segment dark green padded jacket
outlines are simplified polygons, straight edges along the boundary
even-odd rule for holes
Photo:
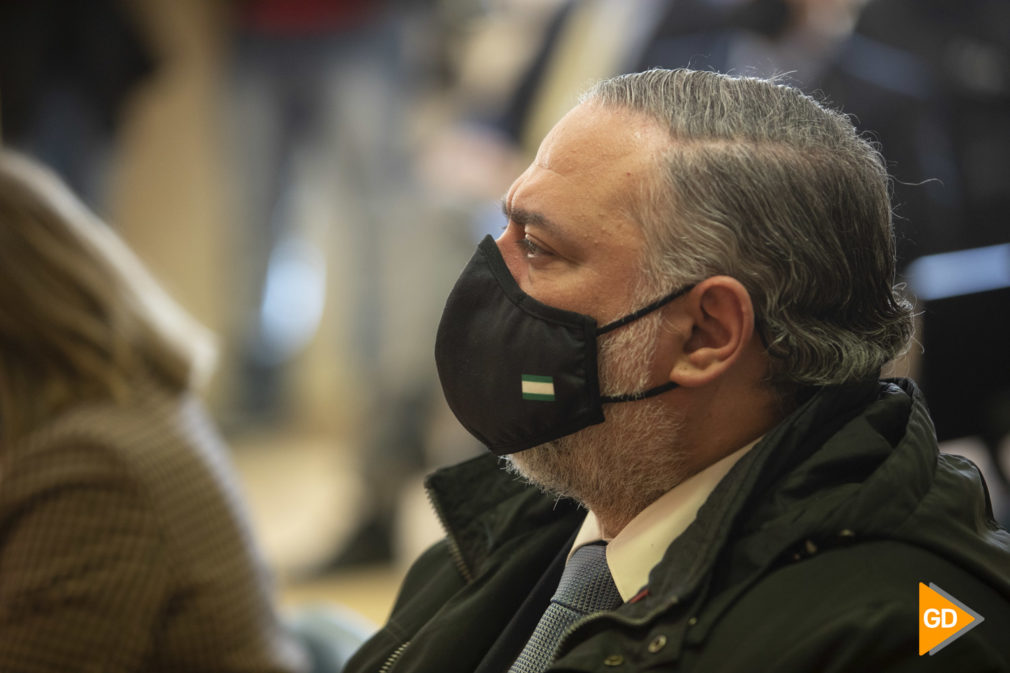
[[[889,671],[1010,671],[1010,535],[994,522],[986,488],[976,467],[963,458],[939,453],[923,397],[909,380],[893,380],[821,389],[759,442],[717,486],[691,525],[668,549],[638,596],[615,610],[587,618],[570,629],[551,670],[620,673],[634,671],[774,672]],[[387,624],[349,662],[346,673],[507,671],[512,653],[494,643],[585,517],[573,503],[548,498],[502,471],[490,454],[431,475],[428,490],[448,535],[421,556],[409,571]],[[918,583],[935,584],[981,615],[985,621],[934,655],[918,655]]]

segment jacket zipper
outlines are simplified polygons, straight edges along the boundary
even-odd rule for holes
[[[442,526],[446,533],[446,539],[450,555],[458,571],[468,584],[473,581],[472,575],[465,563],[459,546],[449,527],[441,509],[438,505],[430,489],[425,489],[426,495]],[[408,640],[400,645],[392,653],[377,673],[389,673],[403,654],[412,641]]]
[[[379,673],[389,673],[395,664],[409,645],[411,641],[408,640],[399,646],[390,656],[379,670]]]
[[[465,562],[455,536],[449,526],[442,510],[430,489],[426,488],[425,490],[427,498],[429,502],[436,514],[443,529],[446,533],[446,539],[450,555],[458,571],[468,585],[473,581],[473,576]]]

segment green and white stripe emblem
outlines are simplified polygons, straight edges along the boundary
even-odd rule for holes
[[[522,384],[522,398],[527,400],[546,401],[555,401],[555,395],[553,377],[524,374],[521,376]]]

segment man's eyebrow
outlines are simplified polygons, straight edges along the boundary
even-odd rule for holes
[[[524,227],[534,225],[548,230],[554,232],[558,232],[559,228],[556,224],[541,213],[518,208],[510,208],[504,199],[501,203],[503,213],[505,217]]]

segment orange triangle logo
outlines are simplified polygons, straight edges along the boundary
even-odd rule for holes
[[[932,656],[961,636],[984,621],[982,616],[934,584],[927,585],[919,582],[919,656],[928,653]]]

